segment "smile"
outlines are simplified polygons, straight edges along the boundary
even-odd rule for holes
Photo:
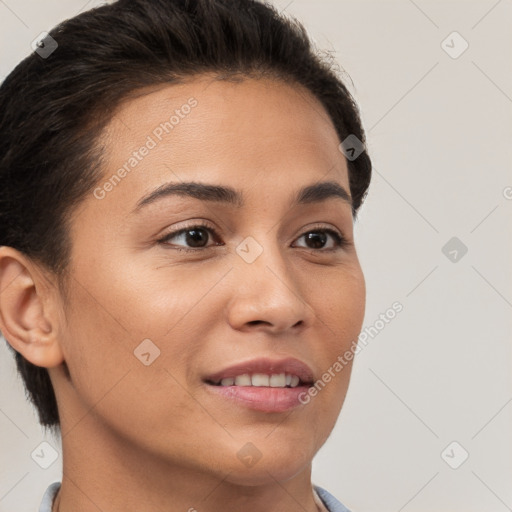
[[[213,394],[214,399],[239,407],[247,408],[256,411],[268,413],[277,413],[284,412],[304,404],[300,400],[300,396],[308,390],[313,384],[314,378],[312,370],[304,363],[294,358],[289,358],[277,361],[265,358],[235,364],[204,379],[208,391]]]
[[[297,375],[282,373],[269,375],[261,373],[256,373],[252,374],[244,374],[233,377],[222,378],[219,383],[213,383],[214,385],[227,386],[249,386],[260,387],[283,388],[287,387],[290,388],[296,388],[300,383],[300,379]]]

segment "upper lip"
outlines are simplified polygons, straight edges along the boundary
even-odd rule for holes
[[[260,358],[242,362],[232,365],[206,377],[204,381],[216,384],[225,378],[233,378],[240,375],[260,373],[269,375],[285,373],[298,376],[302,383],[313,383],[313,372],[309,366],[303,362],[295,358],[291,358],[276,360],[268,358]]]

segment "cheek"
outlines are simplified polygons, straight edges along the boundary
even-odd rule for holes
[[[316,285],[312,292],[313,306],[319,322],[319,330],[323,332],[322,341],[322,351],[318,351],[317,355],[322,373],[317,384],[317,392],[311,399],[319,410],[319,414],[332,428],[341,409],[348,389],[354,356],[364,317],[366,293],[364,276],[359,265],[355,263],[352,267],[341,270],[333,276],[323,281],[316,281]],[[319,425],[319,429],[325,429],[325,425]]]
[[[310,289],[312,283],[316,283],[311,293],[310,302],[318,318],[331,335],[327,336],[329,351],[338,353],[350,345],[352,341],[357,339],[361,329],[365,313],[366,291],[364,276],[359,264],[355,263],[349,267],[342,268],[323,279],[314,279],[309,281]]]
[[[172,425],[176,435],[186,437],[190,425],[186,418],[195,417],[197,421],[207,422],[208,418],[184,387],[183,372],[192,351],[186,350],[189,338],[195,335],[179,323],[172,329],[186,313],[187,307],[180,302],[173,313],[168,294],[158,307],[159,295],[156,291],[135,303],[125,302],[125,307],[119,307],[121,300],[108,302],[107,295],[100,296],[98,289],[92,292],[77,287],[72,294],[66,330],[63,334],[64,356],[70,371],[76,403],[70,402],[75,409],[68,411],[71,425],[78,423],[86,411],[91,412],[86,417],[96,418],[116,431],[140,438],[137,442],[145,442],[142,435],[157,424],[164,427]],[[134,352],[143,339],[151,339],[158,348],[159,355],[153,360],[154,348],[148,348],[152,362],[146,366]],[[141,311],[152,312],[153,323],[141,327],[136,313]],[[110,295],[121,299],[128,290],[106,286]],[[166,338],[158,337],[158,333],[171,330]],[[151,430],[157,438],[161,434],[156,430]],[[154,297],[155,302],[150,302],[148,296]],[[133,282],[132,294],[136,288]]]
[[[77,391],[88,405],[92,406],[130,370],[130,380],[138,375],[138,390],[141,386],[148,390],[172,387],[173,382],[168,372],[162,373],[165,367],[181,381],[189,368],[194,367],[193,362],[213,320],[219,317],[215,286],[226,272],[225,268],[219,268],[214,271],[188,271],[164,267],[159,268],[140,266],[137,271],[128,263],[118,266],[117,271],[111,266],[94,273],[92,267],[82,268],[80,274],[75,274],[77,283],[72,292],[68,309],[66,331],[63,336],[64,355]],[[151,365],[144,366],[142,354],[148,352]],[[179,403],[179,396],[172,394]]]
[[[77,285],[73,290],[68,307],[66,327],[62,335],[64,358],[69,369],[75,391],[87,407],[91,407],[107,394],[127,372],[132,369],[136,360],[133,353],[135,339],[129,325],[123,323],[124,320],[112,306],[97,290],[86,289],[84,285]]]
[[[117,258],[117,264],[102,273],[103,288],[97,289],[109,311],[135,339],[153,338],[157,340],[170,338],[186,324],[188,328],[194,328],[198,320],[190,321],[190,317],[208,313],[213,307],[212,293],[232,266],[225,262],[214,263],[206,262],[203,266],[199,262],[181,265],[177,264],[178,258],[173,259],[163,253],[165,257],[153,258]]]

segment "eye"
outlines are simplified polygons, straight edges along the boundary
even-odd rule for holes
[[[337,250],[350,244],[343,235],[335,230],[330,228],[321,227],[309,230],[300,236],[297,240],[304,239],[305,245],[301,246],[309,249],[326,251]]]
[[[195,251],[210,247],[207,242],[211,239],[215,239],[218,240],[219,238],[215,230],[206,224],[197,224],[170,232],[157,241],[163,245],[179,246],[174,248],[181,251]],[[172,240],[179,242],[177,243],[168,243]],[[223,245],[219,243],[215,243],[212,245]]]
[[[217,245],[224,245],[219,242],[220,238],[215,230],[206,224],[200,223],[176,230],[170,232],[158,240],[160,244],[169,246],[179,251],[196,252]],[[298,245],[296,246],[320,252],[324,252],[335,251],[349,245],[348,240],[339,232],[331,228],[321,227],[311,229],[301,235],[297,240],[304,240],[305,245]],[[208,244],[210,240],[215,240],[215,242]]]

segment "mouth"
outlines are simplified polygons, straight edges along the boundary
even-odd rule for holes
[[[253,374],[245,373],[234,377],[225,377],[218,381],[212,381],[206,380],[207,384],[226,387],[231,386],[246,387],[250,386],[254,387],[287,388],[294,388],[306,385],[296,374],[283,373],[275,374],[255,373]]]
[[[301,398],[313,384],[314,380],[312,371],[305,363],[293,358],[281,360],[258,359],[237,364],[224,369],[203,379],[208,388],[215,396],[227,401],[235,406],[240,406],[262,412],[283,412],[303,404]]]

